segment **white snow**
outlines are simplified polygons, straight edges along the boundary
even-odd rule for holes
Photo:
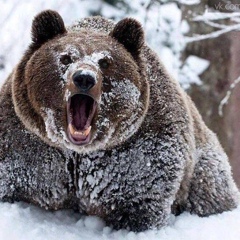
[[[55,122],[54,112],[50,109],[45,109],[43,108],[42,110],[46,115],[47,116],[45,120],[45,124],[47,133],[49,140],[50,138],[52,142],[57,142],[57,138],[56,138],[55,134],[58,134],[58,132]]]
[[[201,3],[200,2],[200,0],[177,0],[177,2],[184,4],[190,5],[195,4]]]
[[[116,95],[121,95],[122,99],[122,102],[127,101],[131,101],[132,104],[136,105],[139,103],[139,99],[141,95],[139,90],[136,85],[132,83],[129,79],[125,79],[122,81],[112,81],[111,84],[113,87],[111,94]]]
[[[64,96],[65,101],[68,102],[69,99],[71,95],[71,91],[70,91],[67,89]]]
[[[63,77],[64,82],[67,83],[68,79],[70,73],[76,72],[78,70],[82,70],[82,74],[85,75],[89,75],[93,77],[93,78],[97,80],[97,71],[99,70],[99,65],[98,63],[100,59],[106,58],[113,59],[108,51],[102,51],[100,52],[95,52],[90,55],[86,55],[82,60],[81,64],[86,64],[93,67],[96,71],[96,72],[91,70],[86,70],[82,69],[78,62],[74,62],[71,64],[70,65],[64,74]],[[59,70],[60,72],[63,67],[59,60],[58,62],[59,66]],[[64,53],[61,53],[61,55],[64,55]]]
[[[70,76],[70,74],[76,72],[78,69],[78,64],[79,66],[78,62],[77,62],[70,64],[70,65],[63,75],[64,84],[65,83],[67,83],[68,79]],[[63,66],[59,65],[59,71],[61,71],[61,67]]]
[[[115,231],[110,227],[106,226],[102,220],[96,217],[90,216],[83,216],[70,210],[65,210],[53,212],[48,211],[23,203],[16,203],[12,204],[6,203],[0,203],[0,240],[57,240],[61,239],[68,240],[186,240],[236,240],[240,239],[240,207],[230,212],[203,218],[185,213],[177,217],[172,216],[170,225],[160,230],[151,230],[139,233],[135,233],[124,230]]]
[[[192,55],[187,58],[186,63],[189,67],[190,68],[194,71],[197,72],[195,73],[199,75],[201,74],[209,67],[210,63],[210,62],[206,60],[193,55]]]
[[[64,143],[68,145],[70,143],[66,135],[66,133],[62,128],[58,128],[55,121],[54,111],[48,108],[41,108],[44,119],[45,126],[46,128],[47,136],[53,143],[64,144]],[[66,99],[66,96],[65,97]]]
[[[198,22],[202,22],[207,25],[208,25],[217,29],[219,29],[215,31],[215,30],[207,34],[200,35],[196,35],[189,37],[185,37],[185,42],[188,43],[197,41],[201,41],[207,39],[216,38],[223,34],[226,34],[233,31],[239,31],[240,27],[239,21],[240,22],[239,8],[240,4],[232,4],[229,2],[224,3],[226,4],[221,4],[219,1],[219,6],[215,5],[216,9],[221,8],[225,8],[226,10],[230,8],[234,7],[238,8],[238,12],[231,13],[217,12],[216,11],[212,12],[207,9],[205,10],[204,14],[203,14],[199,16],[195,16],[192,20]],[[221,21],[225,19],[228,19],[231,24],[222,24]]]
[[[80,53],[79,52],[75,47],[71,45],[67,45],[66,50],[65,52],[60,53],[60,56],[69,55],[74,59],[74,58],[78,59],[80,57]]]
[[[240,17],[240,13],[238,12],[231,13],[217,12],[211,12],[207,10],[206,10],[203,15],[197,16],[192,20],[196,21],[200,21],[213,20],[220,20],[228,18],[232,19],[236,17]]]
[[[91,70],[81,69],[81,68],[78,70],[82,70],[81,74],[83,75],[90,76],[97,81],[97,77],[96,73]]]
[[[102,59],[107,58],[112,59],[112,58],[109,52],[107,51],[103,51],[99,52],[95,52],[90,55],[88,55],[84,56],[83,61],[83,63],[95,66],[97,70],[99,67],[98,63],[100,59]]]
[[[201,80],[199,76],[200,75],[209,67],[210,63],[210,62],[204,59],[200,58],[196,56],[191,55],[186,59],[185,63],[180,72],[179,77],[183,88],[185,89],[189,88],[190,84],[194,84],[192,83],[199,85],[201,84]]]

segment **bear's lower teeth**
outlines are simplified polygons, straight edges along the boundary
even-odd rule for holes
[[[72,124],[69,124],[69,128],[71,135],[76,136],[77,135],[84,136],[88,136],[91,130],[91,126],[89,126],[86,130],[82,131],[77,131]]]

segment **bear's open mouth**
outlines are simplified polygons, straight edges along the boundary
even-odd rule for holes
[[[76,94],[69,98],[67,108],[67,115],[68,127],[67,131],[69,139],[73,144],[79,145],[83,145],[89,143],[91,136],[92,121],[96,111],[97,104],[95,100],[91,97],[87,95],[81,94]]]

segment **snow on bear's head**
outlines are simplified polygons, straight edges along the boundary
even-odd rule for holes
[[[17,79],[14,85],[16,92],[14,99],[16,111],[27,128],[39,136],[46,142],[54,146],[72,150],[83,153],[98,149],[105,149],[119,144],[125,141],[135,133],[142,123],[148,107],[149,87],[145,77],[145,69],[141,54],[141,49],[144,43],[144,34],[141,26],[136,20],[128,18],[119,22],[109,34],[81,28],[77,31],[67,31],[60,15],[53,11],[48,10],[41,13],[34,19],[32,26],[32,43],[18,67],[15,74]]]

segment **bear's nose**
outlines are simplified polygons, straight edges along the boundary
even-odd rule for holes
[[[96,80],[92,73],[93,72],[80,70],[76,72],[75,72],[72,77],[74,83],[76,87],[83,91],[87,91],[93,87],[96,83]]]

